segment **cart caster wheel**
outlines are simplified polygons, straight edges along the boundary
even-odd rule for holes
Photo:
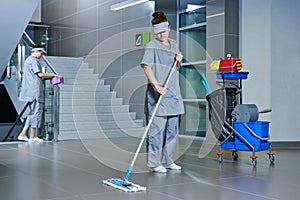
[[[215,153],[217,154],[219,163],[222,163],[223,161],[223,152],[222,151],[219,151]]]
[[[269,152],[268,154],[269,156],[270,164],[273,165],[275,161],[275,157],[274,154],[276,153],[272,152]]]
[[[254,155],[250,156],[250,157],[252,160],[252,164],[254,168],[255,168],[257,164],[257,160],[258,156]]]
[[[219,163],[222,163],[223,161],[223,152],[219,151],[217,152],[216,153],[216,154],[218,158]]]
[[[233,160],[236,161],[238,160],[238,153],[236,152],[232,152]]]
[[[223,163],[223,155],[218,155],[218,159],[219,163]]]
[[[269,155],[270,164],[272,164],[273,165],[275,161],[275,156],[273,155]]]
[[[257,159],[253,158],[255,159],[252,159],[252,164],[255,169],[257,164]]]

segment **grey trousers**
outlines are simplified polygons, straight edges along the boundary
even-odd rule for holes
[[[179,116],[165,116],[161,117],[159,116],[155,116],[149,129],[147,141],[147,166],[151,168],[156,167],[160,165],[167,166],[174,162],[172,158],[174,151],[176,143],[176,137],[178,133],[178,124]]]
[[[42,118],[43,108],[43,103],[37,102],[39,101],[34,100],[33,102],[30,102],[29,107],[29,113],[26,120],[25,124],[33,128],[40,128]]]

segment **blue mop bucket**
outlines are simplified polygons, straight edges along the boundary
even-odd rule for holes
[[[248,129],[244,124],[245,124],[258,136],[262,138],[269,138],[269,128],[270,122],[264,121],[257,121],[255,122],[233,122],[233,128],[238,132],[254,147],[255,151],[259,151],[266,150],[270,148],[271,143],[266,140],[262,140],[259,138],[255,137]],[[251,151],[252,149],[240,138],[236,135],[235,136],[235,146],[237,150],[246,150]]]

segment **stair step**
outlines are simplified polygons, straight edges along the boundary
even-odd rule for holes
[[[93,79],[88,80],[83,83],[78,81],[74,79],[64,79],[64,83],[60,85],[60,87],[69,86],[74,86],[78,87],[79,86],[92,87],[96,87],[100,85],[105,85],[100,83],[96,80],[91,80]]]
[[[67,85],[61,84],[60,89],[60,91],[73,91],[73,89],[74,89],[79,92],[82,91],[86,91],[91,90],[89,91],[94,91],[94,88],[96,87],[87,87],[87,85],[75,85],[75,89],[73,85]],[[97,87],[97,91],[108,92],[110,91],[110,85],[102,85]]]
[[[116,98],[116,92],[112,91],[113,92],[96,92],[92,91],[80,92],[76,92],[76,95],[73,94],[75,93],[70,91],[66,91],[60,94],[60,96],[61,99],[73,99],[73,96],[77,96],[78,95],[83,97],[83,100],[85,96],[91,97],[89,96],[94,95],[96,99],[99,98]]]
[[[129,105],[125,105],[107,106],[103,106],[87,105],[77,106],[75,110],[72,105],[67,105],[60,108],[60,114],[77,114],[82,113],[84,112],[89,113],[97,111],[97,113],[109,113],[113,112],[124,113],[128,113],[129,111]]]
[[[142,137],[145,130],[144,126],[140,128],[132,128],[120,130],[121,129],[107,130],[96,130],[76,131],[62,131],[59,135],[59,139],[86,139],[105,138],[126,137],[132,136],[130,137],[136,137],[140,138]]]
[[[72,65],[65,63],[61,63],[63,64],[58,64],[59,66],[58,71],[61,72],[76,73],[77,73],[80,68],[80,70],[89,71],[89,72],[94,70],[92,69],[90,69],[84,65],[88,65],[86,63],[82,64],[84,63],[70,64]]]
[[[113,113],[115,112],[109,113],[98,113],[97,110],[95,114],[85,113],[87,114],[81,113],[76,115],[75,117],[76,121],[89,121],[95,118],[96,115],[98,121],[128,121],[135,120],[136,118],[136,114],[135,112],[123,113]],[[59,121],[62,122],[74,122],[74,115],[72,114],[65,114],[61,113],[60,116]]]
[[[119,129],[134,128],[138,128],[143,126],[143,121],[141,120],[133,120],[131,121],[104,121],[98,122],[82,121],[78,123],[74,124],[76,123],[61,122],[60,125],[59,130],[62,131],[69,130],[69,131],[73,130],[74,131],[79,130],[83,131],[88,130],[108,130]]]
[[[74,82],[76,79],[76,82],[83,82],[80,84],[83,84],[87,82],[99,82],[100,84],[104,84],[104,80],[99,80],[98,75],[85,74],[81,74],[79,78],[78,76],[80,75],[74,74],[73,74],[66,76],[63,74],[60,75],[64,76],[65,82],[69,80],[70,82]]]
[[[75,83],[75,80],[66,80],[64,84],[59,86],[61,87],[61,88],[69,86],[75,87],[80,89],[84,88],[89,89],[90,86],[91,88],[91,89],[99,87],[106,86],[109,88],[111,87],[109,85],[105,85],[100,83],[100,85],[98,81],[94,80],[85,81],[84,83],[77,81]]]
[[[105,105],[107,106],[122,105],[123,101],[123,99],[121,98],[105,99],[101,99],[94,101],[96,100],[90,99],[74,99],[74,97],[71,101],[71,99],[60,99],[60,106],[70,105],[77,106],[82,105],[86,105],[91,104],[92,101],[94,104],[95,105]]]
[[[47,60],[52,64],[53,63],[61,64],[62,63],[74,64],[75,63],[80,63],[84,62],[84,58],[80,57],[62,57],[58,56],[60,57],[54,56],[46,56]]]
[[[83,73],[77,74],[77,71],[75,74],[75,72],[73,73],[68,72],[64,73],[61,73],[62,77],[63,75],[65,79],[68,79],[73,80],[78,79],[79,76],[81,79],[85,79],[85,81],[91,80],[90,79],[99,81],[98,75],[97,74],[93,74],[90,72]]]
[[[72,70],[64,68],[64,69],[59,70],[60,74],[62,74],[64,76],[69,78],[79,76],[81,77],[88,76],[88,75],[92,77],[95,76],[97,77],[98,75],[93,73],[93,70],[91,69],[86,68],[82,69],[83,68],[76,69],[72,69]],[[80,69],[80,73],[79,71]]]

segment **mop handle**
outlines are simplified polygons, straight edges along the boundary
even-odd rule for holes
[[[143,136],[140,142],[135,154],[131,163],[128,169],[127,173],[124,178],[123,182],[127,182],[128,179],[133,168],[133,166],[137,158],[139,152],[146,137],[153,120],[157,111],[161,101],[163,97],[161,94],[157,102],[152,114],[145,131]],[[178,61],[176,59],[171,69],[165,82],[164,87],[166,88],[170,80],[174,70],[176,68],[177,64]]]
[[[207,94],[211,94],[212,92],[212,90],[211,90],[206,77],[204,73],[201,73],[202,78],[201,82],[203,85],[207,93]]]
[[[139,145],[135,155],[131,163],[131,166],[133,166],[136,160],[138,154],[141,148],[145,138],[146,138],[146,136],[149,130],[153,120],[157,111],[161,101],[163,97],[163,95],[160,95],[160,96],[156,104],[155,109],[154,109],[150,119],[143,136],[141,141]],[[171,70],[164,85],[165,89],[166,88],[170,80],[174,70],[176,68],[177,64],[177,60],[176,60],[173,65]]]

